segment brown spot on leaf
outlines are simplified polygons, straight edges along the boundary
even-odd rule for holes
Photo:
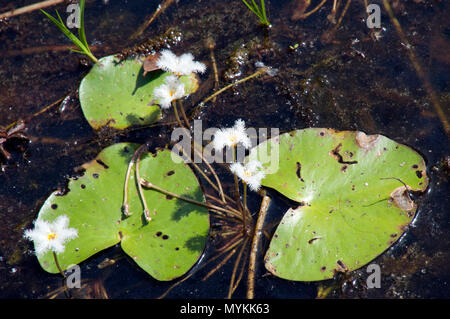
[[[391,200],[394,204],[396,206],[403,211],[409,213],[414,211],[416,207],[415,203],[412,201],[409,195],[408,191],[410,189],[408,186],[408,189],[404,186],[402,186],[397,188],[390,194]]]
[[[367,150],[367,151],[372,149],[378,142],[380,138],[380,135],[376,134],[372,135],[367,135],[363,132],[358,132],[356,135],[356,141],[357,145],[363,149]]]
[[[336,271],[341,272],[346,272],[348,271],[348,267],[340,260],[339,260],[335,263],[337,264]]]

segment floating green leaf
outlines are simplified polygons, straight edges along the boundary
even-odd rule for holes
[[[282,278],[301,281],[314,281],[332,278],[336,271],[350,271],[361,267],[369,262],[393,244],[403,233],[415,215],[416,205],[411,199],[403,183],[407,184],[409,190],[423,191],[427,188],[428,182],[424,160],[419,154],[407,146],[399,144],[381,135],[367,135],[361,132],[338,132],[330,129],[313,128],[296,131],[270,139],[252,150],[249,159],[254,159],[265,150],[272,153],[276,147],[279,151],[279,168],[277,172],[266,176],[261,184],[275,189],[292,200],[297,201],[299,206],[286,212],[273,237],[265,257],[266,268],[275,275]]]
[[[138,58],[121,61],[113,56],[108,56],[99,60],[81,82],[79,90],[79,96],[82,110],[88,122],[94,129],[98,129],[105,125],[118,129],[123,129],[136,125],[149,125],[159,120],[161,116],[161,110],[154,99],[153,92],[155,88],[163,83],[165,78],[171,73],[159,71],[153,71],[143,76],[142,62]],[[181,78],[187,94],[195,92],[198,86],[197,77],[193,74]]]
[[[138,145],[127,143],[119,143],[104,149],[96,159],[83,165],[85,170],[83,176],[71,179],[68,185],[69,192],[63,195],[55,192],[47,199],[40,211],[38,218],[51,221],[64,214],[70,218],[70,226],[78,230],[78,238],[68,242],[64,253],[58,255],[58,259],[63,269],[67,269],[71,264],[78,264],[96,253],[120,242],[123,249],[140,267],[158,280],[171,280],[185,274],[200,257],[205,245],[209,228],[209,216],[206,209],[177,199],[171,199],[154,190],[145,190],[145,197],[150,210],[152,220],[148,223],[143,220],[143,207],[138,196],[135,179],[131,177],[128,194],[131,216],[123,220],[121,209],[123,197],[123,187],[128,164]],[[204,201],[203,193],[193,172],[184,163],[175,163],[170,156],[177,156],[167,150],[142,156],[140,172],[140,176],[169,191],[200,201]],[[40,265],[47,271],[53,273],[58,272],[50,251],[39,257]]]

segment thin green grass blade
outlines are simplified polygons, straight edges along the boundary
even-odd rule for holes
[[[41,12],[55,24],[66,37],[70,39],[81,51],[76,51],[72,50],[72,51],[86,55],[95,63],[98,61],[93,54],[92,54],[86,41],[86,38],[84,32],[84,22],[83,24],[84,15],[79,17],[81,18],[80,26],[82,30],[81,34],[79,29],[79,35],[82,40],[78,39],[65,25],[57,10],[56,12],[58,19],[55,18],[45,11],[41,9]],[[84,1],[85,0],[81,1],[83,6],[84,11]]]
[[[255,0],[252,0],[252,4],[255,9],[257,12],[257,16],[261,19],[262,16],[261,13],[259,6],[256,4]]]
[[[255,10],[249,3],[248,4],[246,0],[242,0],[245,4],[254,14],[258,16],[258,12],[256,11]]]
[[[264,0],[259,1],[261,2],[261,10],[263,17],[264,23],[268,25],[270,24],[268,20],[267,21],[266,10]]]
[[[84,51],[84,46],[82,42],[74,35],[70,32],[70,31],[64,24],[58,12],[56,11],[59,21],[55,18],[43,10],[41,10],[61,31],[67,37],[77,46],[81,49],[80,50]]]
[[[80,4],[79,2],[80,8],[80,27],[78,31],[80,40],[84,45],[89,53],[91,53],[86,37],[85,33],[84,22],[84,14],[85,4],[85,0],[80,0]]]

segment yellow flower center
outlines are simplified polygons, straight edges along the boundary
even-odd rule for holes
[[[52,240],[56,238],[56,233],[50,233],[48,236],[48,240]]]
[[[235,144],[236,144],[237,140],[237,137],[235,136],[231,136],[230,139],[230,143]]]
[[[174,91],[170,91],[169,94],[171,97],[176,93]]]
[[[246,170],[245,172],[244,170],[244,175],[247,177],[251,177],[252,175],[252,173],[251,172]]]

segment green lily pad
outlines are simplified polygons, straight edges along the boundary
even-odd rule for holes
[[[163,84],[165,78],[172,73],[160,71],[153,71],[143,76],[142,62],[138,58],[121,61],[114,56],[106,56],[98,61],[81,82],[79,89],[79,99],[85,118],[94,129],[98,129],[104,126],[121,129],[136,125],[149,125],[159,120],[161,116],[161,110],[154,99],[153,92],[155,88]],[[185,89],[188,94],[195,92],[198,87],[197,77],[193,74],[181,77],[181,81],[185,84]]]
[[[384,136],[378,135],[367,135],[362,132],[338,131],[320,128],[311,128],[296,131],[273,138],[259,145],[250,152],[249,160],[258,158],[258,153],[267,148],[270,152],[276,145],[279,150],[279,168],[276,173],[268,174],[262,182],[263,185],[275,189],[282,194],[299,203],[298,207],[287,211],[275,232],[265,257],[265,266],[270,272],[279,277],[291,280],[304,281],[316,281],[332,278],[337,271],[344,272],[362,267],[384,251],[400,238],[413,218],[417,208],[415,203],[411,200],[403,183],[407,184],[409,190],[423,191],[427,188],[428,182],[424,160],[418,153],[406,146],[395,142]]]
[[[152,218],[148,224],[143,217],[143,207],[138,195],[133,173],[131,178],[128,193],[131,216],[124,219],[121,210],[126,171],[132,156],[138,145],[127,143],[119,143],[111,146],[103,150],[96,159],[83,165],[85,170],[83,176],[71,179],[68,185],[69,192],[65,196],[56,191],[46,200],[39,213],[38,219],[51,221],[64,214],[71,218],[69,227],[78,229],[78,238],[67,243],[65,251],[57,256],[62,269],[83,261],[100,251],[119,243],[127,254],[144,270],[158,280],[171,280],[185,274],[201,256],[207,239],[209,227],[209,216],[206,209],[174,198],[168,198],[163,194],[153,190],[144,190],[145,196]],[[140,176],[171,192],[204,202],[203,193],[197,180],[190,168],[183,163],[175,163],[170,157],[174,155],[166,149],[155,154],[142,155]],[[37,257],[42,267],[50,273],[58,273],[51,251]]]

